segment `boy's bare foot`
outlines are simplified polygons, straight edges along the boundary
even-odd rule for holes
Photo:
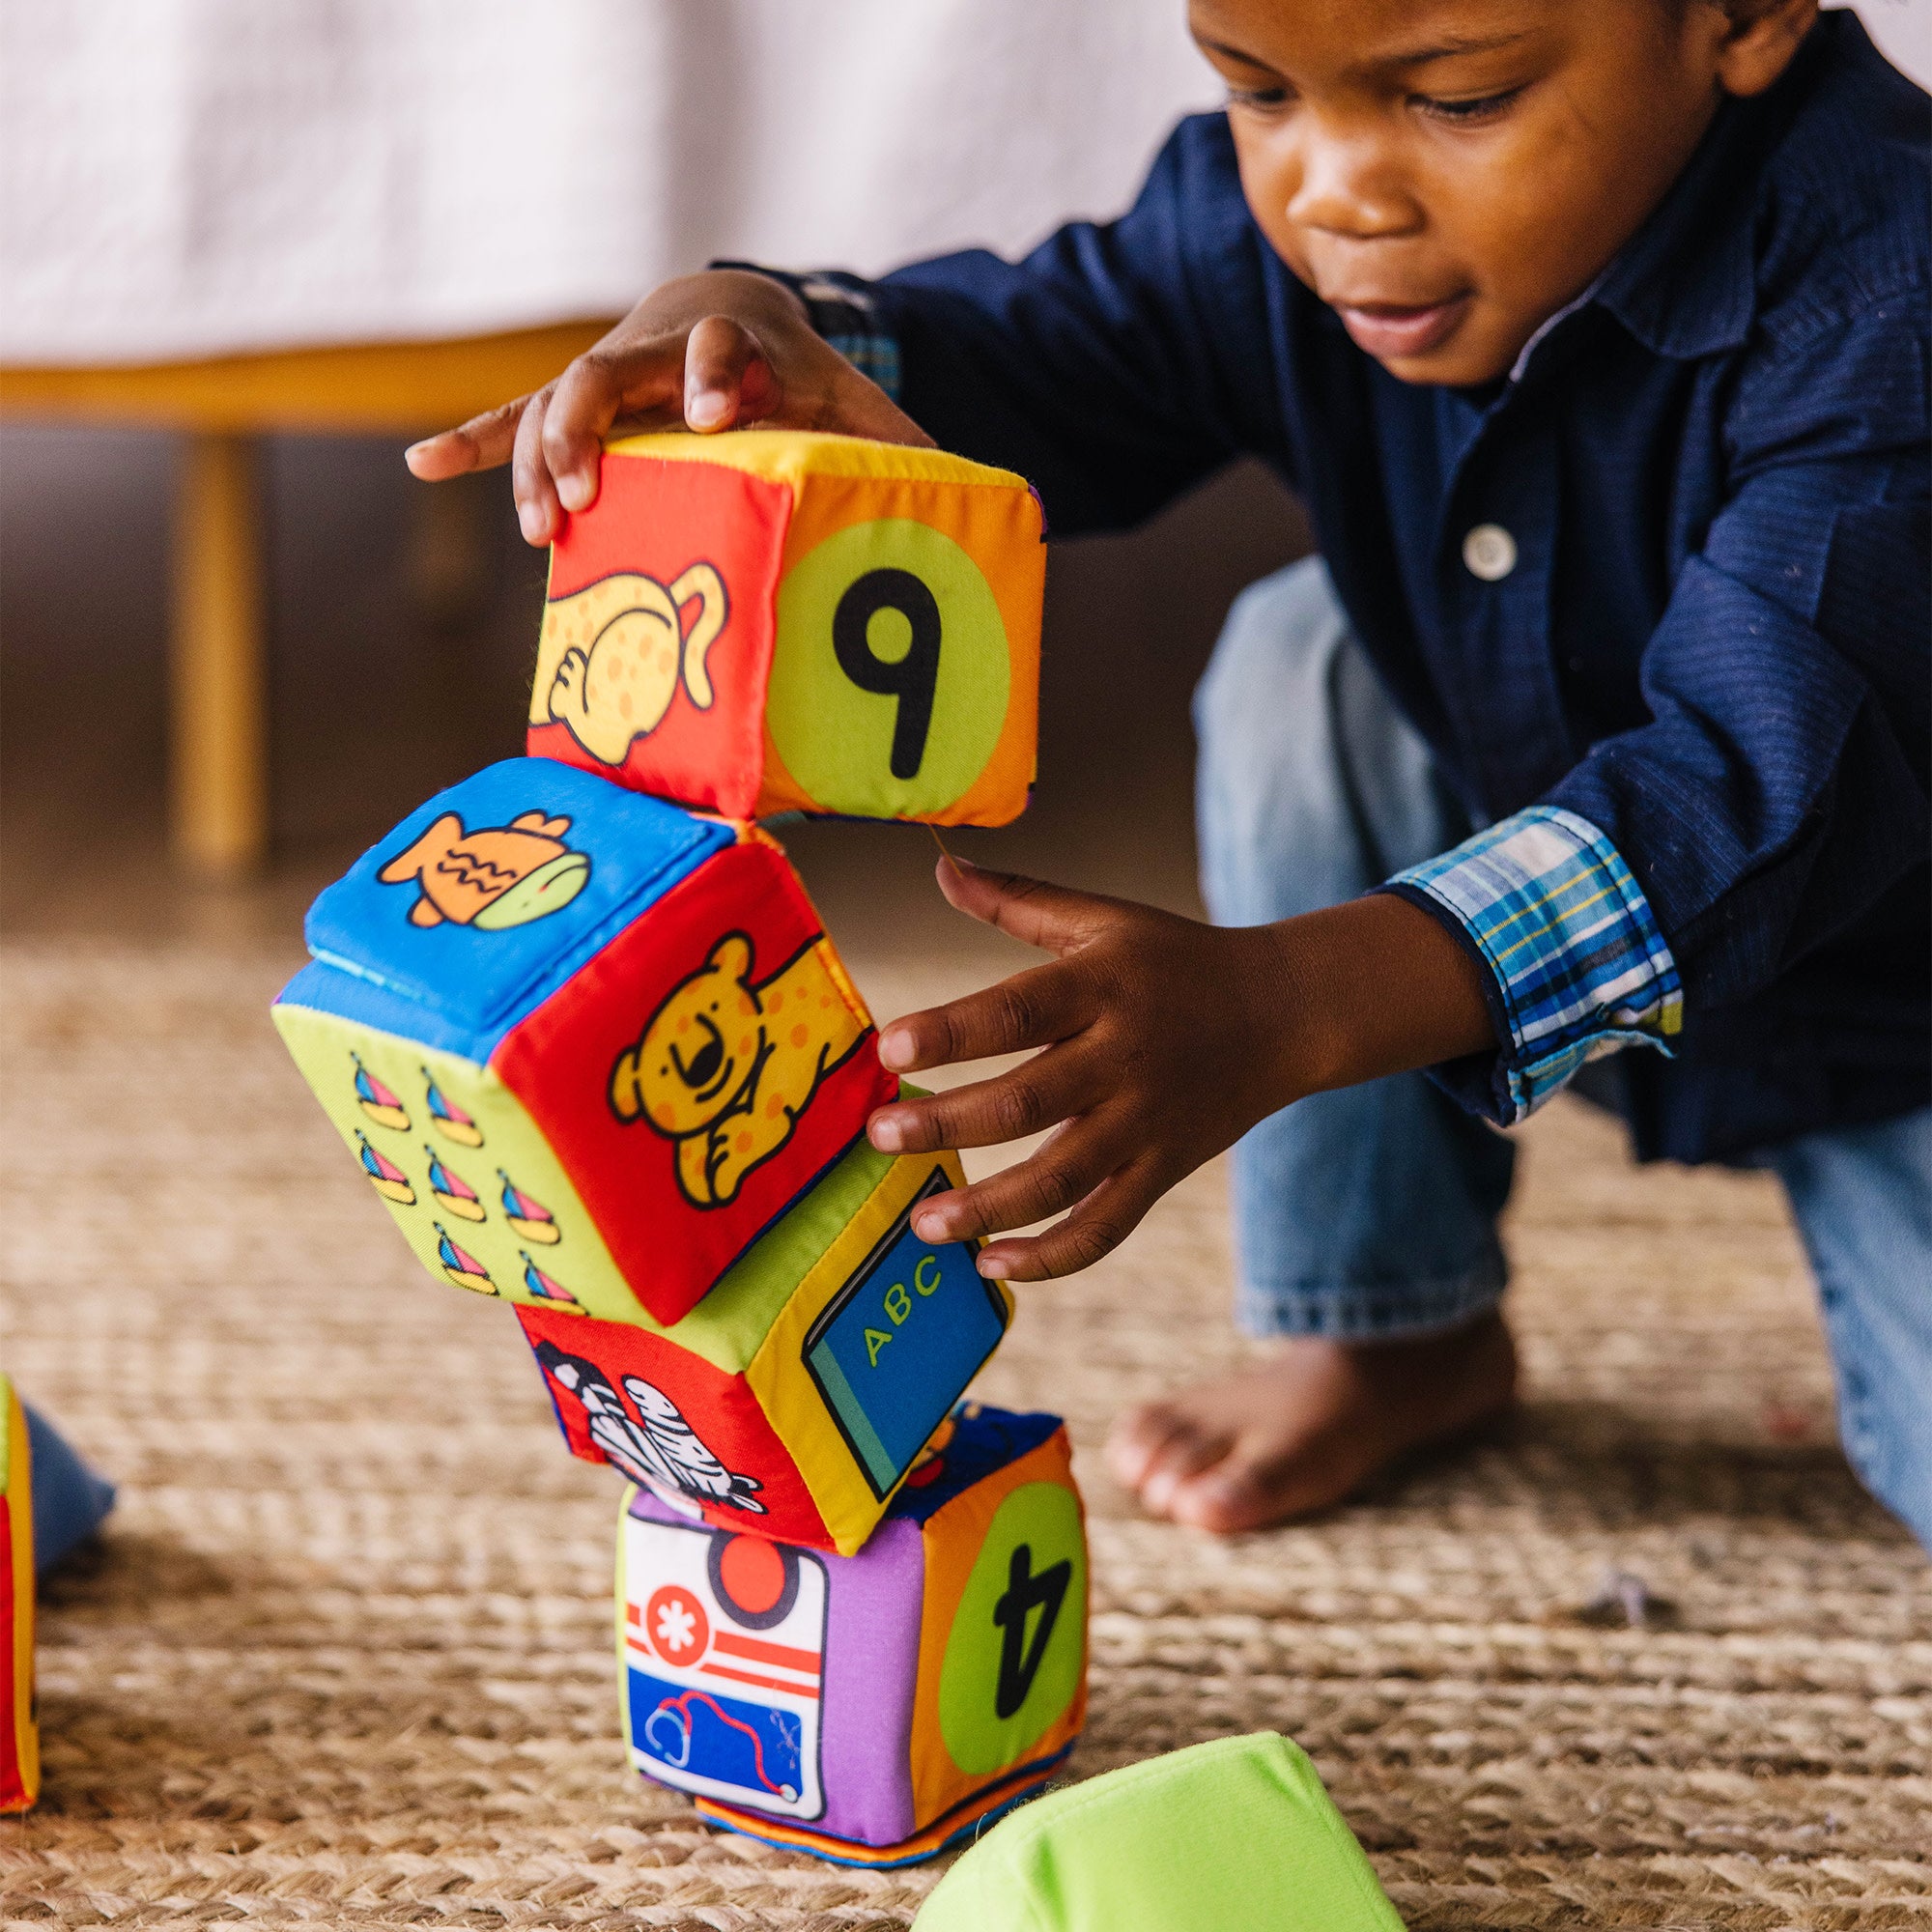
[[[1264,1364],[1129,1410],[1116,1424],[1106,1450],[1110,1469],[1150,1513],[1188,1525],[1226,1533],[1261,1527],[1338,1502],[1404,1452],[1450,1437],[1507,1407],[1514,1398],[1517,1365],[1513,1339],[1499,1313],[1492,1311],[1462,1327],[1412,1340],[1350,1344],[1317,1338],[1293,1338]]]

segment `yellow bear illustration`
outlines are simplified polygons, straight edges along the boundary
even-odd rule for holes
[[[561,722],[590,755],[607,764],[622,764],[634,740],[655,730],[668,710],[681,680],[694,705],[707,710],[715,698],[705,657],[725,624],[728,607],[724,582],[712,564],[696,561],[668,585],[639,572],[612,575],[546,605],[531,708],[531,723]],[[686,628],[686,606],[696,606]]]
[[[750,938],[736,931],[717,941],[704,965],[674,987],[652,1015],[639,1039],[617,1056],[608,1094],[617,1119],[627,1123],[640,1119],[674,1144],[679,1187],[696,1208],[723,1207],[734,1199],[747,1174],[782,1149],[827,1075],[850,1057],[868,1031],[820,936],[762,982],[753,981],[753,954]]]

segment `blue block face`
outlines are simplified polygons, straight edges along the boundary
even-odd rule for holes
[[[971,1243],[928,1244],[912,1231],[909,1218],[918,1202],[947,1186],[946,1177],[937,1174],[907,1207],[867,1262],[815,1321],[804,1345],[805,1360],[876,1496],[884,1497],[910,1466],[931,1434],[932,1420],[1000,1344],[1007,1315],[999,1294],[977,1271]]]
[[[498,763],[433,798],[368,852],[310,910],[305,929],[309,950],[324,970],[304,991],[310,1003],[358,1017],[485,1061],[498,1039],[659,898],[734,838],[731,830],[549,759],[520,758]],[[353,982],[327,999],[327,982],[336,972]],[[399,1013],[413,1010],[415,1025],[396,1026]]]

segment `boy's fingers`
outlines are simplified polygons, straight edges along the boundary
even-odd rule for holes
[[[955,908],[1038,950],[1064,953],[1089,942],[1110,914],[1122,910],[1122,902],[1017,875],[990,870],[948,855],[938,863],[937,874],[942,893]]]
[[[998,1145],[1048,1129],[1083,1111],[1098,1097],[1091,1069],[1082,1069],[1078,1055],[1052,1050],[998,1078],[962,1087],[923,1099],[903,1101],[876,1111],[867,1125],[872,1145],[881,1151],[898,1153]]]
[[[916,1232],[927,1241],[988,1237],[1050,1218],[1086,1201],[1126,1158],[1126,1142],[1091,1117],[1067,1123],[1028,1158],[985,1179],[923,1202],[912,1221]]]
[[[880,1035],[880,1060],[890,1070],[907,1072],[1052,1044],[1086,1027],[1093,1015],[1092,999],[1076,974],[1058,963],[1029,969],[985,990],[942,1007],[904,1017],[890,1024]]]
[[[452,429],[420,440],[404,451],[406,465],[418,480],[439,481],[474,470],[497,467],[510,459],[518,424],[530,397],[524,396],[476,416]]]
[[[561,524],[561,506],[543,452],[542,441],[548,391],[540,391],[530,398],[517,428],[511,462],[513,488],[522,534],[528,544],[539,547],[552,542]]]
[[[989,1242],[978,1258],[981,1275],[1011,1281],[1033,1281],[1058,1278],[1087,1268],[1112,1251],[1131,1233],[1162,1191],[1162,1182],[1138,1162],[1107,1178],[1063,1220],[1040,1236]]]
[[[691,430],[707,433],[726,429],[747,414],[748,387],[769,409],[776,388],[756,339],[740,323],[720,314],[702,319],[690,332],[685,347],[683,404],[685,421]],[[760,371],[757,381],[747,383],[753,366]]]
[[[677,390],[676,345],[660,343],[629,348],[597,346],[574,359],[554,385],[543,417],[542,454],[563,509],[573,512],[588,509],[597,497],[602,440],[621,412],[674,400]]]

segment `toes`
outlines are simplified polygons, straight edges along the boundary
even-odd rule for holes
[[[1216,1464],[1175,1485],[1166,1502],[1165,1512],[1176,1524],[1225,1535],[1259,1527],[1278,1519],[1283,1512],[1279,1500],[1269,1494],[1254,1469],[1228,1456]]]
[[[1150,1466],[1138,1489],[1143,1507],[1155,1516],[1173,1516],[1173,1499],[1190,1480],[1199,1479],[1226,1458],[1233,1445],[1227,1435],[1191,1428],[1172,1437]]]
[[[1138,1492],[1157,1458],[1172,1440],[1191,1428],[1187,1418],[1164,1403],[1151,1403],[1128,1411],[1118,1420],[1106,1443],[1105,1456],[1110,1472],[1122,1487],[1131,1492]]]
[[[1175,1488],[1165,1512],[1175,1522],[1225,1535],[1270,1526],[1342,1503],[1385,1459],[1356,1440],[1326,1433],[1300,1437],[1287,1444],[1268,1444],[1243,1437],[1217,1463]]]

